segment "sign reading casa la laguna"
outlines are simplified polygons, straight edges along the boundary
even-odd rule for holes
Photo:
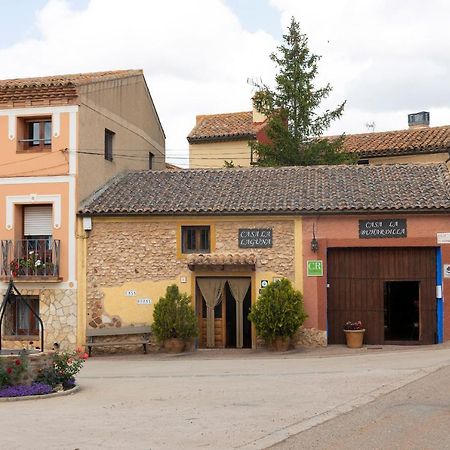
[[[271,248],[273,243],[272,236],[272,229],[267,228],[263,229],[239,229],[238,238],[239,248]]]

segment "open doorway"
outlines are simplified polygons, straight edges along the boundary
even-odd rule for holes
[[[420,297],[420,285],[419,281],[389,281],[384,283],[384,337],[385,341],[418,341],[420,333],[420,319],[419,315]]]
[[[251,323],[248,318],[251,306],[251,289],[250,278],[244,277],[216,277],[224,280],[223,288],[220,297],[219,301],[214,308],[214,344],[209,347],[222,348],[238,348],[252,348],[252,332]],[[196,295],[196,306],[199,323],[200,332],[198,344],[200,348],[208,348],[207,339],[207,310],[206,301],[199,286],[199,282],[203,277],[197,278]],[[242,299],[242,319],[241,332],[238,333],[238,306],[230,283],[233,285],[235,294]],[[248,285],[241,289],[238,289],[233,280],[240,281],[247,280]],[[238,336],[239,334],[242,344],[238,346]],[[208,280],[213,280],[217,278],[207,277]]]

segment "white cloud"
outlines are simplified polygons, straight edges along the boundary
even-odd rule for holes
[[[0,77],[4,78],[114,69],[133,68],[143,68],[155,103],[167,136],[168,155],[186,154],[187,144],[186,137],[195,122],[195,114],[250,110],[251,87],[247,83],[247,78],[261,76],[267,79],[273,78],[273,67],[267,55],[276,47],[276,42],[269,34],[262,32],[250,33],[243,29],[237,17],[227,8],[222,0],[165,0],[161,2],[142,0],[91,0],[87,8],[81,11],[73,11],[64,0],[50,0],[37,16],[39,39],[25,40],[0,51]]]
[[[405,128],[407,124],[407,113],[425,110],[431,111],[432,125],[450,124],[450,29],[448,22],[450,15],[450,2],[443,0],[430,0],[426,2],[415,0],[342,0],[338,1],[322,0],[309,1],[301,0],[271,0],[272,5],[280,10],[284,29],[288,24],[292,15],[300,22],[302,29],[309,37],[311,51],[323,55],[320,68],[321,81],[329,81],[334,88],[333,99],[335,104],[344,99],[348,99],[344,118],[333,125],[331,132],[365,132],[364,123],[375,120],[378,130]]]

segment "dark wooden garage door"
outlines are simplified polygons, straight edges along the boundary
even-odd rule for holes
[[[365,344],[385,344],[384,327],[384,295],[385,283],[389,281],[419,281],[419,344],[435,344],[436,320],[435,279],[436,261],[434,248],[341,248],[328,250],[328,298],[327,309],[328,343],[333,344],[345,344],[345,338],[342,330],[345,322],[361,320],[366,329]]]

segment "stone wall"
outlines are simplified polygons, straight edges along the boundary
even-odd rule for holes
[[[49,351],[33,354],[28,355],[28,365],[27,369],[21,376],[17,384],[30,385],[36,377],[41,370],[51,367],[53,363],[53,356],[54,352]],[[6,368],[15,366],[17,360],[21,358],[17,355],[0,355],[0,363]]]
[[[127,222],[95,221],[87,243],[87,322],[89,327],[120,327],[123,323],[122,318],[113,314],[106,315],[104,302],[105,290],[111,287],[119,287],[127,283],[149,282],[156,283],[163,280],[172,281],[188,271],[186,258],[179,257],[177,245],[177,234],[180,224],[172,221],[163,221],[153,222],[144,219],[140,222],[133,221]],[[212,222],[205,217],[204,224],[214,223],[215,235],[215,254],[240,253],[252,253],[257,255],[257,271],[274,273],[294,280],[295,247],[294,242],[294,223],[292,219],[272,221],[228,220]],[[239,249],[238,244],[238,228],[269,228],[273,229],[274,248],[262,249]],[[191,222],[187,218],[186,225]]]
[[[273,221],[269,222],[265,221],[237,221],[226,221],[216,223],[216,252],[222,254],[231,253],[235,254],[242,253],[254,253],[257,257],[257,262],[256,271],[273,272],[292,280],[294,279],[295,252],[294,233],[294,220]],[[273,247],[264,249],[243,249],[238,247],[238,230],[241,228],[273,228]]]
[[[319,330],[314,328],[306,328],[302,326],[298,331],[293,337],[290,344],[291,349],[295,348],[308,347],[323,347],[327,346],[327,336],[326,331]],[[257,348],[267,348],[267,345],[263,338],[257,337]]]
[[[185,265],[184,261],[176,260],[176,228],[175,224],[159,222],[116,222],[96,222],[89,236],[87,254],[87,300],[88,324],[92,327],[98,327],[103,325],[103,287],[120,286],[129,281],[159,280],[172,278],[182,271]],[[116,317],[114,322],[109,326],[120,326],[120,318]]]
[[[62,350],[73,350],[76,345],[77,311],[77,291],[72,289],[49,289],[19,289],[22,295],[30,295],[39,297],[39,313],[44,325],[44,350],[52,350],[56,342]],[[30,347],[29,341],[33,341],[32,348],[40,346],[40,336],[17,336],[7,335],[11,327],[11,316],[7,313],[5,318],[5,322],[3,331],[4,337],[4,347],[12,349],[19,349]]]

